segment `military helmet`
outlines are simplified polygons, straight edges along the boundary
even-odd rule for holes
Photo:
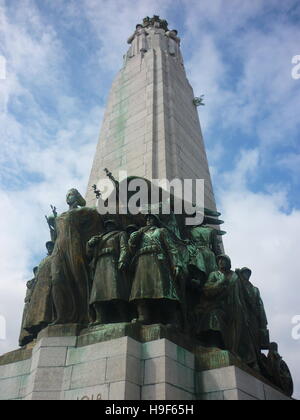
[[[119,224],[115,221],[117,220],[112,219],[108,219],[110,220],[106,220],[104,223],[104,226],[107,227],[109,225],[114,225],[117,229],[118,225]]]

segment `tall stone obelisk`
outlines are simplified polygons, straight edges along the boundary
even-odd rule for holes
[[[205,207],[216,211],[214,194],[197,109],[194,100],[194,92],[187,78],[180,49],[180,40],[177,36],[177,31],[168,31],[167,22],[154,17],[153,19],[144,19],[144,25],[137,25],[136,31],[128,40],[130,47],[124,58],[124,64],[113,83],[107,105],[99,141],[89,181],[87,196],[87,205],[92,206],[96,203],[92,186],[104,177],[104,168],[108,168],[117,179],[119,171],[127,171],[128,176],[140,176],[149,179],[205,179]]]

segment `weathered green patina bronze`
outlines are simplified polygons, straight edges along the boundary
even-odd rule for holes
[[[87,255],[91,258],[92,286],[90,299],[90,303],[95,311],[95,316],[94,325],[115,322],[124,322],[129,320],[130,314],[129,300],[130,290],[130,284],[125,272],[129,262],[129,253],[127,232],[119,231],[115,220],[109,220],[105,222],[105,232],[92,238],[87,245]]]
[[[241,291],[243,299],[244,309],[247,313],[248,328],[251,336],[253,340],[258,354],[260,354],[261,350],[268,350],[270,345],[269,332],[268,327],[268,323],[265,311],[264,305],[261,298],[259,289],[254,286],[250,281],[250,278],[252,273],[249,268],[244,267],[241,270],[237,269],[236,272],[239,278],[240,282]]]
[[[48,253],[47,257],[41,262],[38,268],[35,285],[32,294],[29,309],[26,316],[24,328],[36,338],[39,332],[53,321],[53,304],[51,292],[51,263],[54,246],[53,242],[47,242],[46,246]]]
[[[27,315],[30,310],[31,303],[31,299],[34,289],[36,282],[36,278],[38,270],[38,267],[33,268],[34,278],[26,283],[27,290],[26,292],[26,296],[24,301],[25,303],[22,320],[20,336],[19,337],[19,344],[21,347],[31,342],[34,338],[32,334],[28,332],[25,328],[26,318],[27,320]]]
[[[188,232],[188,236],[191,242],[194,246],[195,250],[191,256],[191,263],[201,271],[208,277],[211,273],[217,270],[216,256],[220,255],[221,251],[218,242],[216,230],[210,227],[206,226],[192,226],[191,228],[187,228]]]
[[[57,238],[52,257],[51,269],[52,285],[52,294],[54,306],[54,324],[60,324],[71,323],[88,324],[90,320],[89,313],[89,306],[90,282],[88,262],[86,252],[86,245],[89,240],[103,229],[102,219],[96,209],[81,207],[85,205],[85,201],[76,189],[71,189],[67,196],[67,203],[69,206],[69,211],[64,213],[57,217],[56,222]]]
[[[292,396],[294,391],[294,387],[292,378],[291,373],[287,365],[283,359],[280,355],[278,351],[278,344],[273,342],[274,343],[270,343],[270,347],[269,352],[267,358],[267,375],[271,381],[287,395]]]
[[[209,277],[202,290],[200,302],[196,309],[196,318],[197,322],[196,329],[196,334],[203,344],[212,347],[217,347],[221,349],[232,347],[231,339],[229,340],[230,321],[231,317],[230,313],[232,309],[230,306],[231,302],[232,293],[238,276],[231,270],[231,262],[229,256],[223,255],[218,258],[219,271],[212,272]]]
[[[266,378],[290,396],[293,391],[293,383],[289,369],[279,354],[277,344],[270,344],[267,318],[259,290],[250,282],[251,271],[248,267],[232,271],[230,258],[222,254],[219,237],[226,233],[215,227],[223,223],[218,219],[220,213],[204,208],[203,225],[185,226],[185,215],[175,214],[175,196],[170,196],[170,212],[164,215],[163,191],[159,187],[158,192],[159,201],[147,208],[148,214],[112,214],[100,215],[96,208],[86,208],[85,201],[76,189],[70,190],[67,195],[68,211],[59,215],[52,206],[53,216],[47,218],[52,240],[46,244],[48,254],[35,271],[35,278],[28,283],[20,337],[20,346],[28,345],[45,327],[54,328],[84,328],[84,336],[90,341],[127,333],[138,340],[143,330],[156,325],[159,331],[168,331],[176,342],[176,336],[195,344],[198,353],[203,352],[202,365],[213,367],[221,352],[229,364],[231,359]],[[131,177],[119,183],[107,169],[107,175],[114,185],[117,202],[123,210],[128,210],[128,204],[120,193],[122,187],[138,177]],[[162,24],[156,16],[143,24]],[[270,350],[267,358],[262,350]],[[130,190],[127,201],[133,196]]]
[[[176,281],[180,274],[181,268],[180,257],[168,231],[164,228],[160,228],[160,221],[158,217],[154,215],[147,215],[147,226],[132,234],[129,241],[129,246],[133,256],[134,274],[130,300],[137,305],[138,317],[139,321],[146,324],[158,322],[174,324],[178,321],[179,300],[179,294],[177,288]]]
[[[55,221],[58,215],[56,207],[55,207],[51,205],[51,207],[53,215],[49,216],[45,216],[50,232],[51,241],[55,243],[57,236]]]
[[[219,270],[211,273],[203,289],[203,293],[200,304],[197,309],[199,312],[199,321],[197,332],[199,338],[203,344],[228,350],[235,355],[239,356],[247,365],[259,371],[259,361],[260,347],[256,341],[260,331],[256,332],[251,324],[250,313],[252,309],[247,307],[246,298],[250,298],[245,293],[244,279],[239,278],[236,272],[231,270],[231,261],[228,256],[222,255],[218,257]]]

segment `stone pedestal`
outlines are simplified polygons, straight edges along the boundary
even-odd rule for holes
[[[223,368],[215,369],[208,371],[204,371],[196,374],[196,379],[197,399],[202,400],[291,400],[289,398],[274,388],[246,372],[235,366],[230,366]]]
[[[191,351],[187,350],[193,343],[183,346],[160,336],[173,334],[162,326],[141,327],[128,324],[117,324],[90,330],[84,330],[78,335],[78,330],[75,326],[59,327],[50,327],[43,331],[31,348],[22,349],[0,357],[0,400],[7,400],[196,400],[276,400],[289,399],[265,382],[236,366],[229,366],[232,360],[224,354],[218,358],[215,350],[214,369],[206,370],[205,349],[195,348]],[[126,330],[136,337],[125,336],[116,337]],[[178,337],[179,342],[184,338]],[[155,341],[148,341],[154,337]]]

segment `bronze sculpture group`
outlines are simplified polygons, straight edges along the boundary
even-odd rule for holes
[[[218,239],[217,229],[207,225],[183,227],[179,238],[161,217],[150,213],[137,219],[133,216],[130,224],[124,225],[118,215],[100,215],[96,208],[85,207],[85,201],[77,190],[73,189],[67,193],[68,211],[59,215],[55,212],[50,224],[51,241],[47,243],[48,255],[34,271],[34,279],[27,283],[27,291],[19,345],[24,346],[36,338],[39,332],[49,325],[76,324],[93,327],[118,322],[128,322],[144,324],[163,324],[189,337],[205,347],[211,347],[227,350],[251,368],[266,376],[290,395],[292,384],[288,368],[282,360],[274,343],[270,343],[266,316],[259,290],[250,283],[251,270],[247,268],[232,271],[230,258],[223,254]],[[270,350],[267,358],[261,350]],[[286,372],[279,381],[280,370]]]

